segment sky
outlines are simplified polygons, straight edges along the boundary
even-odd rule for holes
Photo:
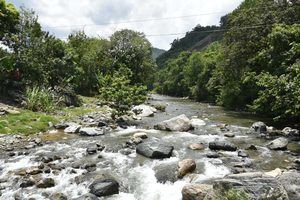
[[[48,31],[61,39],[66,39],[72,31],[83,30],[90,36],[98,36],[103,38],[107,38],[116,31],[126,28],[137,31],[144,32],[148,39],[154,47],[160,48],[168,50],[174,39],[183,37],[185,32],[192,30],[197,25],[219,25],[220,17],[235,9],[243,0],[149,0],[7,0],[13,3],[18,7],[23,6],[34,10],[39,17],[39,21],[42,25],[43,29]]]

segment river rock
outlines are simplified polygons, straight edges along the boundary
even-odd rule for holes
[[[238,148],[234,145],[228,142],[224,141],[213,141],[215,142],[210,142],[209,144],[209,148],[212,150],[217,150],[232,151],[236,151],[237,149]]]
[[[223,135],[226,137],[231,138],[235,137],[235,134],[231,132],[228,132]]]
[[[35,181],[30,179],[25,179],[27,180],[22,180],[21,184],[20,182],[20,187],[23,188],[31,187],[35,185]]]
[[[97,153],[97,149],[99,149],[95,146],[93,147],[88,147],[86,150],[87,154],[92,155]]]
[[[286,150],[287,148],[288,143],[288,139],[281,137],[279,138],[278,138],[274,140],[267,144],[267,147],[272,150]]]
[[[299,130],[290,128],[291,127],[285,127],[282,131],[283,134],[288,137],[295,137],[299,136]]]
[[[147,133],[143,132],[138,132],[133,134],[133,138],[136,138],[147,139],[148,137]]]
[[[266,176],[259,172],[254,172],[252,173],[246,173],[229,175],[222,179],[216,180],[213,184],[214,192],[218,194],[217,196],[222,196],[232,189],[243,192],[249,199],[283,199],[281,200],[288,199],[287,192],[277,179],[272,177]]]
[[[266,133],[267,129],[267,127],[265,123],[261,122],[257,122],[253,123],[250,129],[251,132],[257,133],[261,134],[259,133]]]
[[[286,190],[290,200],[296,200],[300,199],[300,173],[295,171],[286,171],[288,172],[283,172],[278,178],[279,182],[284,186],[285,190]]]
[[[199,128],[206,125],[206,122],[203,120],[196,118],[192,118],[190,121],[192,127],[195,128]]]
[[[95,136],[104,135],[104,133],[103,129],[88,127],[84,127],[86,128],[80,128],[80,130],[79,131],[81,135],[86,136]]]
[[[238,156],[241,157],[246,158],[244,157],[248,157],[248,154],[245,152],[241,150],[238,151]]]
[[[282,170],[279,168],[275,168],[277,169],[267,172],[265,172],[265,175],[273,177],[275,177],[275,178],[281,175],[282,174]]]
[[[174,147],[172,146],[165,145],[155,141],[146,141],[148,142],[141,143],[137,145],[136,150],[137,153],[149,158],[159,159],[171,157]]]
[[[54,179],[50,178],[44,178],[44,179],[39,181],[36,186],[38,187],[36,188],[48,188],[53,187],[55,186],[55,182]]]
[[[153,127],[155,128],[155,129],[167,131],[187,131],[191,129],[191,125],[190,121],[187,117],[187,116],[183,114],[183,115],[178,116],[165,121],[161,122]]]
[[[69,123],[69,126],[66,128],[64,130],[65,133],[78,133],[81,127],[81,125],[74,123]]]
[[[86,194],[77,198],[73,199],[74,200],[98,200],[99,199],[96,195],[88,193],[89,194]]]
[[[189,184],[185,186],[184,186],[182,190],[182,200],[199,200],[210,199],[209,197],[213,190],[213,186],[212,185],[204,184]]]
[[[194,150],[204,150],[205,148],[203,144],[199,143],[194,143],[189,145],[189,149]]]
[[[177,172],[178,168],[178,164],[175,160],[175,162],[168,162],[164,163],[164,162],[157,165],[152,169],[155,171],[155,176],[158,182],[161,183],[171,182],[173,183],[177,181],[178,179]]]
[[[61,193],[56,193],[50,196],[50,200],[67,200],[68,199],[67,196]]]
[[[163,112],[165,112],[167,105],[168,104],[162,103],[157,103],[153,105],[154,108]]]
[[[196,164],[195,160],[191,159],[187,159],[180,161],[178,164],[178,176],[179,178],[183,178],[186,174],[193,172],[196,168]]]
[[[90,193],[95,195],[99,197],[108,196],[119,193],[119,183],[116,181],[112,179],[99,179],[101,180],[96,180],[89,186],[90,192]]]
[[[256,151],[257,149],[258,148],[254,145],[253,144],[249,145],[247,148],[246,146],[246,150],[252,150]]]
[[[147,117],[154,116],[154,113],[158,111],[154,108],[150,106],[146,105],[139,105],[134,107],[133,107],[132,111],[136,114],[137,114],[138,117]]]

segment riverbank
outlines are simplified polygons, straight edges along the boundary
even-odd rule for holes
[[[146,105],[135,108],[132,116],[124,116],[116,121],[112,120],[108,106],[105,112],[92,109],[92,112],[82,114],[76,113],[76,117],[56,123],[50,131],[29,137],[23,137],[12,135],[1,136],[0,144],[8,144],[7,148],[2,149],[0,161],[0,199],[96,199],[100,196],[110,195],[101,199],[139,200],[196,199],[201,196],[220,195],[224,191],[223,197],[239,199],[253,199],[274,194],[284,198],[297,199],[300,193],[299,174],[299,164],[300,143],[291,137],[282,135],[274,135],[270,128],[262,123],[253,123],[258,119],[243,119],[240,115],[232,116],[220,108],[171,97],[157,95],[153,95]],[[275,148],[271,143],[278,138],[284,138],[279,145],[275,141]],[[102,187],[104,183],[110,187],[105,191]],[[224,186],[230,186],[228,191]],[[252,188],[252,193],[247,190]]]

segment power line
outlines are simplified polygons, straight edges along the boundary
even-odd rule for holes
[[[154,21],[162,21],[167,20],[180,19],[196,17],[211,15],[213,15],[225,13],[231,13],[228,11],[223,11],[221,12],[215,12],[198,14],[181,16],[167,17],[157,18],[139,19],[130,20],[126,21],[108,22],[99,23],[93,24],[81,24],[65,26],[45,26],[45,28],[53,29],[68,28],[77,27],[96,26],[115,25],[121,24],[136,23]],[[276,8],[280,6],[264,6],[266,7],[254,8],[249,8],[246,10],[255,10],[269,8]]]

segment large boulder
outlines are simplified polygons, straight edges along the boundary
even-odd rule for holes
[[[267,147],[272,150],[286,150],[287,148],[288,143],[288,139],[281,137],[279,138],[278,138],[274,140],[267,144]]]
[[[211,199],[209,198],[213,190],[213,186],[212,185],[204,184],[189,184],[185,186],[184,186],[182,190],[182,200],[198,200]]]
[[[284,186],[285,190],[286,190],[290,200],[296,200],[300,199],[300,173],[295,171],[289,171],[282,173],[278,178],[279,182]]]
[[[157,112],[156,108],[150,107],[152,106],[144,105],[140,105],[133,107],[132,111],[140,117],[147,117],[154,116],[154,113]]]
[[[95,180],[90,186],[89,185],[90,193],[95,195],[99,197],[108,196],[116,194],[120,193],[119,192],[119,183],[116,181],[112,179],[98,179],[100,180]]]
[[[213,141],[215,142],[210,142],[209,144],[209,148],[212,150],[217,150],[232,151],[236,151],[237,149],[238,148],[234,145],[226,141]]]
[[[290,128],[291,127],[285,127],[282,131],[282,132],[285,136],[292,137],[296,137],[300,136],[299,134],[299,130]]]
[[[178,164],[178,176],[179,178],[183,178],[186,174],[193,172],[196,168],[196,164],[195,160],[191,159],[187,159],[180,161]]]
[[[155,129],[167,131],[187,131],[191,129],[191,123],[189,119],[185,114],[178,116],[165,121],[161,122],[153,127],[155,128]]]
[[[266,133],[267,131],[267,127],[265,123],[261,122],[257,122],[253,123],[250,129],[251,132],[257,133],[261,134],[259,133]]]
[[[165,145],[156,141],[146,141],[148,142],[144,142],[137,145],[136,150],[137,153],[146,157],[151,158],[158,159],[167,158],[171,157],[174,147],[172,146]]]
[[[266,176],[262,173],[258,172],[254,172],[250,173],[244,173],[240,174],[230,175],[222,179],[217,180],[213,182],[214,193],[218,195],[223,197],[229,194],[233,192],[237,195],[241,195],[245,196],[249,199],[253,200],[260,199],[276,199],[287,200],[289,199],[286,191],[279,181],[274,177]]]
[[[103,129],[88,127],[84,127],[86,128],[80,128],[79,133],[84,136],[95,136],[104,135],[104,133]]]

